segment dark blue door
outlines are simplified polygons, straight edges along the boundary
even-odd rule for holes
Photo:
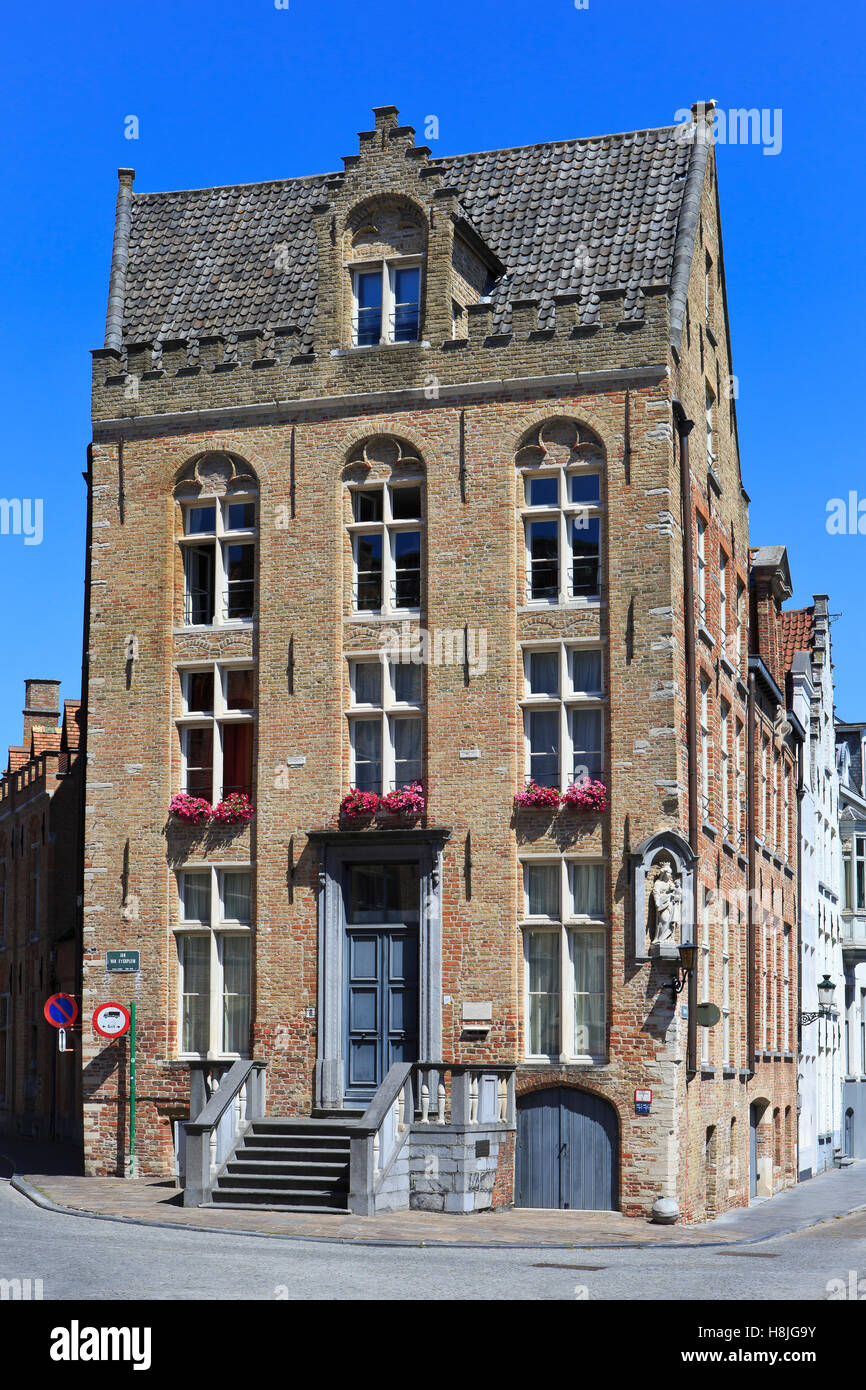
[[[358,1107],[368,1104],[392,1064],[418,1060],[419,878],[417,864],[347,864],[344,892],[346,920],[346,1105]]]
[[[518,1206],[568,1209],[601,1210],[617,1209],[619,1173],[618,1129],[615,1111],[611,1105],[600,1097],[571,1088],[559,1087],[534,1092],[518,1100],[518,1124],[516,1166],[516,1202]]]

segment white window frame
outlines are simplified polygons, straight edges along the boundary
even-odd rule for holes
[[[723,698],[720,704],[720,770],[722,834],[724,839],[731,840],[732,834],[732,824],[730,812],[730,794],[729,777],[730,761],[729,746],[731,705]]]
[[[791,990],[790,967],[790,941],[791,931],[783,925],[782,930],[782,949],[783,953],[782,974],[782,1050],[785,1054],[790,1051],[790,998]]]
[[[600,606],[605,587],[605,466],[599,459],[583,463],[519,468],[517,485],[521,488],[520,507],[523,526],[524,560],[524,603],[530,609],[572,606],[583,607]],[[530,534],[532,522],[555,521],[558,527],[557,540],[558,587],[556,596],[533,598]],[[597,519],[599,528],[597,590],[595,594],[577,595],[573,594],[573,555],[571,547],[570,524],[583,519],[590,522]],[[527,483],[536,478],[557,478],[559,504],[529,505],[527,501]],[[569,499],[569,483],[572,476],[597,476],[599,481],[599,503],[572,503]]]
[[[866,911],[866,835],[853,835],[854,851],[851,857],[853,874],[852,887],[853,911]]]
[[[414,339],[400,339],[405,343],[421,341],[422,313],[424,290],[424,257],[418,254],[406,256],[395,255],[366,262],[352,262],[350,266],[352,286],[352,345],[356,348],[374,348],[378,346],[391,345],[398,341],[394,336],[396,327],[395,318],[396,305],[394,287],[395,274],[397,270],[418,268],[419,274],[418,321],[417,334]],[[358,344],[358,326],[359,310],[357,284],[358,276],[371,274],[380,271],[382,279],[381,332],[378,344]]]
[[[559,771],[557,789],[561,792],[573,783],[574,750],[571,715],[572,711],[580,709],[598,709],[601,713],[601,767],[596,779],[604,780],[606,773],[607,707],[608,703],[605,649],[597,642],[554,642],[538,640],[520,644],[523,673],[523,695],[519,702],[522,712],[524,735],[524,781],[528,784],[531,779],[531,746],[529,714],[533,711],[559,711]],[[530,695],[529,665],[531,653],[559,653],[559,696]],[[602,690],[597,693],[575,691],[572,677],[572,652],[591,651],[600,653]]]
[[[255,623],[257,616],[258,584],[258,526],[230,531],[226,523],[226,508],[236,504],[253,504],[259,517],[259,500],[256,492],[237,492],[215,497],[180,498],[184,533],[180,538],[183,561],[184,583],[183,627],[198,630],[206,630],[212,627],[227,628],[250,627]],[[227,547],[234,544],[253,545],[253,611],[249,617],[228,618],[229,585],[225,552]],[[206,545],[213,549],[213,566],[214,611],[210,623],[199,624],[191,621],[191,603],[189,591],[188,551]],[[211,506],[215,509],[215,531],[186,535],[186,519],[188,511]]]
[[[744,749],[744,722],[735,716],[735,782],[736,788],[734,812],[735,830],[735,843],[741,848],[743,843],[743,804],[745,789],[745,773],[743,757]]]
[[[715,399],[713,391],[709,384],[705,382],[706,426],[707,465],[712,466],[717,460],[717,454],[715,448],[715,436],[713,414],[715,406]]]
[[[706,627],[707,615],[706,570],[706,547],[707,523],[698,512],[696,519],[696,545],[698,620],[700,626]]]
[[[699,682],[700,692],[700,762],[702,815],[705,822],[709,822],[711,805],[710,798],[710,740],[709,717],[709,697],[710,683],[709,678],[705,673],[701,673]]]
[[[393,654],[385,650],[375,653],[366,651],[344,653],[348,668],[350,702],[346,713],[349,726],[350,768],[350,786],[356,786],[355,727],[357,721],[379,719],[381,731],[382,784],[378,791],[388,791],[409,784],[401,780],[398,784],[396,777],[395,725],[401,719],[414,718],[421,722],[421,776],[419,780],[424,781],[424,755],[426,731],[424,667],[420,659],[420,650],[406,654],[419,656],[417,661],[402,662],[394,659]],[[377,666],[380,670],[382,704],[355,703],[354,668],[361,664]],[[396,700],[393,667],[403,664],[416,665],[421,673],[421,695],[418,703]]]
[[[228,861],[203,865],[188,864],[175,873],[176,923],[174,930],[177,953],[177,1058],[237,1058],[246,1054],[224,1051],[217,1045],[223,1041],[223,1008],[224,988],[222,944],[226,937],[243,938],[249,942],[250,958],[250,1022],[252,1018],[253,991],[252,952],[255,878],[251,864]],[[183,1051],[183,975],[182,942],[190,938],[205,939],[210,941],[208,1049],[205,1054]],[[223,876],[227,873],[246,873],[250,875],[250,923],[243,923],[226,919],[223,915]],[[182,879],[184,874],[210,876],[210,918],[208,922],[188,921],[183,918],[183,892]]]
[[[699,1002],[711,1002],[710,995],[710,912],[712,897],[710,890],[704,886],[702,902],[700,952],[700,982],[701,996]],[[702,1067],[709,1067],[711,1063],[711,1029],[707,1027],[700,1027],[700,1055]]]
[[[523,941],[524,965],[523,995],[524,1055],[526,1060],[555,1061],[565,1064],[599,1065],[607,1062],[607,1018],[609,989],[607,975],[609,961],[606,861],[598,857],[569,854],[564,856],[528,855],[520,859],[520,928]],[[574,1048],[575,1031],[572,945],[574,936],[582,932],[593,932],[602,936],[604,955],[603,973],[605,1023],[604,1028],[605,1050],[597,1053],[578,1053]],[[560,1051],[556,1054],[534,1054],[529,1049],[530,1031],[530,991],[529,936],[533,931],[559,936],[559,1001]],[[526,869],[534,866],[547,867],[560,866],[560,914],[558,919],[529,914],[528,891],[526,885]],[[604,879],[605,909],[601,914],[576,914],[573,909],[572,870],[579,865],[602,866]]]
[[[728,1068],[732,1067],[731,1036],[730,968],[731,958],[730,921],[730,903],[726,898],[723,903],[722,930],[722,1003],[721,1007],[722,1019],[722,1066]]]
[[[255,663],[246,657],[220,661],[195,661],[176,663],[181,687],[180,711],[175,718],[180,750],[182,789],[187,787],[188,757],[187,732],[193,729],[210,728],[212,732],[212,782],[210,799],[213,805],[223,798],[223,726],[230,724],[252,724],[254,728],[251,767],[251,797],[255,794],[256,774],[256,734],[258,690]],[[254,708],[249,711],[231,710],[226,705],[225,678],[229,671],[248,670],[252,672]],[[186,677],[199,673],[208,673],[212,675],[214,693],[214,708],[212,712],[191,711],[187,708]]]
[[[721,655],[728,661],[728,611],[727,582],[728,560],[725,551],[720,547],[719,556],[719,638]]]
[[[402,615],[418,615],[423,605],[426,556],[425,483],[422,475],[407,475],[393,481],[381,479],[347,485],[350,520],[347,524],[352,550],[352,611],[355,616],[378,616],[384,618]],[[381,602],[379,608],[359,608],[358,603],[358,562],[357,543],[359,536],[380,534],[382,543]],[[419,604],[414,606],[398,606],[396,599],[397,572],[394,551],[394,537],[401,532],[419,532]],[[417,518],[394,518],[392,494],[404,488],[418,488],[420,496],[421,515]],[[382,521],[354,521],[354,496],[358,494],[382,492]]]
[[[744,611],[746,590],[741,580],[737,579],[735,600],[736,606],[736,658],[734,664],[737,675],[741,675],[744,631]]]

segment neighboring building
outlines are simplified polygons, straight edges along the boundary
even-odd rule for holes
[[[842,1089],[845,1064],[842,1021],[845,989],[842,956],[841,906],[842,890],[842,859],[839,832],[839,779],[836,767],[836,743],[830,621],[827,595],[816,595],[811,607],[783,612],[784,665],[791,684],[791,707],[805,731],[801,772],[800,829],[800,859],[801,867],[800,1012],[819,1015],[800,1027],[799,1070],[799,1179],[809,1178],[831,1166],[842,1148]],[[817,986],[825,977],[833,981],[835,1003],[831,1013],[824,1014],[819,1005]]]
[[[847,1157],[866,1158],[866,723],[836,722],[837,759],[840,787],[840,829],[843,857],[842,949],[845,977],[845,1079],[843,1091],[843,1147]]]
[[[754,1076],[750,1084],[750,1142],[757,1161],[752,1163],[752,1195],[766,1195],[797,1180],[797,1075],[800,907],[797,814],[798,763],[805,732],[788,705],[785,692],[784,623],[781,605],[793,592],[785,547],[764,547],[752,551],[749,686],[753,832],[749,837],[748,904],[753,945],[751,965],[755,988],[750,1018],[750,1053],[754,1058]]]
[[[436,159],[385,106],[340,173],[229,188],[133,195],[133,171],[121,170],[105,346],[94,353],[88,785],[83,999],[85,1016],[104,997],[106,949],[139,948],[142,966],[116,1001],[138,1005],[137,1152],[142,1172],[166,1175],[185,1163],[188,1200],[210,1199],[214,1137],[218,1202],[468,1210],[500,1202],[646,1213],[663,1197],[692,1220],[745,1202],[795,1180],[796,838],[793,828],[793,737],[775,722],[781,672],[778,604],[787,562],[761,560],[750,656],[748,512],[739,468],[714,153],[702,109],[693,125]],[[88,1172],[123,1172],[128,1148],[122,1048],[86,1033],[85,1149]],[[348,823],[338,812],[348,788],[379,794],[423,783],[425,814]],[[250,792],[255,820],[189,828],[167,812],[178,791],[211,802]],[[586,775],[607,786],[605,810],[514,808],[529,779],[559,795]],[[273,1168],[231,1148],[245,1113],[269,1139]],[[748,683],[776,782],[751,775]],[[676,995],[682,944],[697,948],[688,990]],[[373,1103],[368,1138],[343,1122]],[[767,915],[755,921],[749,865]],[[761,843],[747,834],[760,792]],[[267,1119],[261,1120],[260,1063],[266,1065]]]
[[[67,1052],[59,1056],[57,1031],[44,1019],[43,1008],[50,995],[60,990],[78,997],[80,960],[81,763],[78,756],[81,722],[80,701],[66,699],[60,720],[58,680],[26,680],[23,738],[20,746],[9,747],[8,769],[0,780],[0,1134],[81,1142],[81,1050],[73,1029],[68,1031]]]

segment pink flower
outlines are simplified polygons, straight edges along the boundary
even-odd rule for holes
[[[589,812],[603,812],[607,806],[607,791],[605,786],[601,781],[585,778],[581,782],[573,784],[567,788],[562,797],[562,805],[568,809],[579,810]]]
[[[202,824],[210,818],[212,811],[210,803],[205,799],[191,796],[185,792],[181,792],[174,795],[170,801],[169,814],[187,824],[197,825]]]
[[[528,807],[557,808],[560,803],[560,794],[555,788],[547,787],[541,787],[532,780],[523,792],[514,795],[514,804],[518,807]]]
[[[418,816],[424,813],[426,805],[422,784],[417,782],[402,788],[390,791],[381,797],[379,804],[380,809],[391,814],[403,814],[413,816]]]
[[[352,788],[347,795],[343,797],[340,806],[341,814],[347,818],[360,818],[374,814],[379,807],[380,799],[376,792],[363,792],[356,788]]]
[[[249,822],[255,813],[255,809],[246,793],[232,793],[213,808],[213,817],[215,821],[224,824],[240,824]]]

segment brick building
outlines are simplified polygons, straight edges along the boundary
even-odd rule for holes
[[[81,1142],[80,1045],[73,1030],[69,1030],[65,1055],[59,1055],[57,1033],[43,1018],[45,1000],[57,990],[79,995],[81,815],[82,769],[78,756],[81,724],[80,701],[66,699],[60,717],[58,680],[26,680],[22,744],[9,748],[7,770],[0,780],[0,1135]]]
[[[162,1174],[184,1165],[191,1200],[467,1210],[500,1201],[647,1212],[664,1197],[690,1220],[749,1200],[750,1164],[761,1192],[793,1180],[796,1067],[785,1060],[796,988],[797,950],[769,958],[749,882],[794,931],[795,848],[778,802],[771,849],[755,848],[751,729],[773,728],[773,766],[791,773],[793,733],[766,722],[781,676],[770,644],[783,590],[760,569],[750,648],[748,509],[740,473],[714,153],[702,108],[689,126],[435,159],[386,106],[339,173],[229,188],[138,195],[121,169],[104,349],[94,352],[84,1012],[104,997],[106,949],[138,947],[143,966],[126,991],[138,1003],[138,1154],[143,1172]],[[126,1155],[125,1046],[87,1039],[84,1117],[88,1171],[121,1171]],[[424,814],[340,815],[349,788],[376,795],[421,783]],[[179,791],[212,805],[249,793],[254,819],[189,825],[167,811]],[[606,787],[605,808],[514,805],[530,780],[557,799],[587,778]],[[682,994],[680,947],[692,943],[698,958]],[[271,1169],[254,1164],[253,1142],[267,1149]],[[369,1134],[344,1122],[365,1111]]]

